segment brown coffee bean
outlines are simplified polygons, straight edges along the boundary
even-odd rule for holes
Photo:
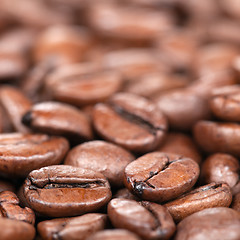
[[[199,164],[201,163],[201,157],[200,153],[197,148],[192,138],[187,135],[180,133],[169,133],[166,138],[164,144],[157,149],[155,150],[162,152],[174,153],[175,154],[190,158],[195,161]]]
[[[240,126],[239,124],[231,123],[220,123],[208,121],[200,121],[195,124],[193,131],[194,133],[194,137],[199,146],[205,151],[209,153],[213,153],[217,152],[228,153],[238,157],[240,156],[240,150],[237,144],[240,138]]]
[[[219,2],[222,10],[231,16],[231,17],[239,19],[240,9],[239,5],[237,0],[228,0],[230,1],[224,0],[220,0]]]
[[[93,135],[90,123],[90,121],[85,114],[76,108],[70,105],[56,102],[42,102],[37,104],[36,104],[23,116],[22,121],[25,125],[38,132],[40,132],[57,135],[61,135],[66,137],[70,139],[74,137],[75,139],[82,140],[89,140],[93,138]]]
[[[104,54],[101,60],[102,66],[105,69],[109,69],[117,71],[121,73],[121,74],[127,82],[131,82],[133,80],[137,80],[145,74],[152,72],[169,72],[170,68],[159,58],[158,54],[150,48],[127,48],[129,49],[117,50],[108,52]]]
[[[8,134],[0,134],[0,170],[2,174],[18,177],[27,177],[28,173],[35,169],[45,166],[61,163],[69,148],[67,140],[61,137],[50,137],[46,135],[34,134],[30,134],[10,133]]]
[[[91,104],[106,100],[109,97],[116,92],[119,91],[122,83],[122,79],[118,72],[114,71],[98,71],[94,65],[88,65],[72,65],[58,71],[54,72],[50,75],[46,81],[46,87],[50,92],[54,99],[63,102],[69,103],[73,105],[80,106]]]
[[[27,133],[30,132],[29,129],[24,126],[21,122],[22,116],[31,108],[32,104],[30,100],[26,97],[25,97],[21,91],[16,88],[8,86],[4,86],[0,88],[0,102],[4,108],[9,117],[10,120],[14,127],[16,131],[23,133]]]
[[[233,187],[232,188],[232,192],[233,196],[239,193],[240,193],[240,181],[238,181],[238,183]]]
[[[34,225],[35,221],[35,215],[32,209],[28,208],[29,207],[22,208],[19,206],[19,202],[20,204],[18,197],[12,192],[8,191],[4,191],[0,193],[0,211],[2,216],[11,219],[13,219],[26,222]]]
[[[158,204],[144,201],[142,202],[137,202],[133,200],[123,199],[117,198],[119,199],[113,199],[109,202],[108,207],[108,215],[113,225],[118,228],[122,228],[127,229],[135,233],[144,239],[169,239],[174,233],[176,228],[171,216],[166,209],[162,206]]]
[[[237,211],[240,212],[240,192],[238,193],[234,196],[233,195],[233,200],[231,205],[231,209],[232,208]]]
[[[199,175],[199,167],[197,163],[191,159],[182,157],[178,155],[168,153],[158,152],[153,152],[144,155],[131,163],[125,168],[125,174],[124,183],[128,189],[139,197],[146,200],[158,202],[161,202],[173,199],[191,189],[191,188],[196,182]]]
[[[129,40],[136,41],[148,41],[154,39],[160,32],[160,34],[168,30],[172,27],[173,21],[170,15],[165,12],[157,12],[153,10],[149,10],[135,7],[133,8],[129,7],[124,7],[119,4],[106,3],[102,2],[98,5],[97,3],[89,5],[88,17],[88,21],[92,27],[103,35],[117,39]],[[109,24],[109,23],[114,21],[114,24]],[[98,20],[101,19],[101,21]]]
[[[240,108],[239,104],[240,100],[240,85],[234,85],[230,86],[219,88],[213,90],[211,99],[210,100],[210,105],[211,109],[215,116],[223,120],[227,121],[231,121],[235,122],[236,121],[240,122],[240,116],[239,118],[240,112]]]
[[[187,88],[188,90],[194,94],[201,96],[201,97],[206,99],[210,99],[212,94],[213,89],[230,85],[233,85],[237,83],[237,80],[236,75],[233,71],[227,70],[222,70],[224,71],[220,71],[209,74],[206,74],[191,83]]]
[[[206,183],[217,182],[226,182],[232,189],[238,182],[240,177],[239,173],[240,169],[240,165],[237,159],[232,156],[228,154],[223,154],[217,153],[208,157],[203,163],[201,167],[201,178],[202,182]]]
[[[175,74],[174,76],[173,74],[169,75],[161,72],[153,72],[151,73],[147,73],[142,76],[141,76],[134,81],[129,81],[125,88],[124,87],[124,91],[128,92],[152,99],[160,94],[164,93],[164,92],[172,89],[181,88],[187,85],[188,83],[187,79],[185,77]]]
[[[91,37],[89,33],[86,28],[76,26],[72,25],[73,26],[63,25],[55,25],[51,26],[41,33],[35,46],[34,53],[34,57],[36,62],[42,61],[46,61],[47,58],[54,58],[54,65],[57,65],[73,63],[82,60],[85,53],[91,45]]]
[[[231,66],[234,59],[238,54],[239,52],[238,48],[235,46],[230,44],[218,43],[214,43],[206,45],[198,49],[198,52],[195,57],[195,61],[193,63],[193,69],[195,72],[196,76],[200,77],[209,74],[220,71],[225,70],[231,69]]]
[[[11,239],[20,240],[33,240],[35,235],[35,228],[31,224],[21,221],[10,219],[0,217],[1,238],[1,240],[13,240]]]
[[[100,231],[90,236],[87,240],[127,240],[125,239],[132,240],[140,240],[140,238],[135,234],[129,231],[122,229],[113,229],[111,230],[106,230]]]
[[[89,212],[92,212],[99,209],[109,201],[111,197],[111,193],[109,184],[105,177],[100,173],[86,169],[63,165],[54,165],[56,166],[51,166],[32,171],[28,176],[23,186],[23,195],[27,203],[34,211],[43,215],[54,217],[74,216]]]
[[[178,89],[180,90],[175,90],[171,91],[159,96],[159,97],[155,98],[155,101],[160,110],[165,114],[168,119],[170,127],[174,129],[181,130],[191,130],[192,126],[198,121],[204,119],[208,119],[210,115],[210,112],[208,108],[208,104],[207,100],[189,91]]]
[[[214,240],[218,239],[225,240],[236,240],[240,238],[240,227],[239,229],[240,221],[240,216],[238,212],[228,208],[222,207],[218,207],[220,208],[215,208],[205,209],[199,212],[193,214],[189,216],[179,223],[177,227],[177,233],[174,239],[177,240],[196,240],[203,239]]]
[[[55,239],[68,240],[85,240],[87,237],[96,232],[102,230],[106,227],[107,219],[107,215],[103,214],[94,213],[90,213],[78,217],[70,218],[60,218],[56,219],[48,220],[41,222],[37,225],[38,232],[43,240],[51,240]]]
[[[119,93],[112,97],[107,104],[99,104],[95,106],[93,113],[93,123],[96,130],[104,139],[115,143],[129,150],[137,152],[145,152],[153,150],[160,144],[161,144],[165,136],[167,128],[167,122],[164,116],[153,103],[146,99],[133,94],[123,93]]]
[[[116,145],[107,142],[101,141],[89,141],[73,148],[68,154],[65,160],[64,164],[83,168],[87,168],[92,170],[101,172],[109,181],[111,185],[119,187],[123,186],[123,180],[124,170],[127,165],[128,164],[135,159],[133,155],[124,149]]]
[[[194,213],[202,210],[206,208],[221,207],[227,207],[231,204],[232,198],[231,189],[227,184],[223,183],[212,183],[207,185],[199,187],[192,191],[181,196],[175,200],[169,202],[164,205],[168,210],[173,217],[174,221],[178,222],[190,215]]]

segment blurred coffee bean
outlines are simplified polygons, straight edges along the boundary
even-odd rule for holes
[[[223,207],[219,207],[217,208],[205,209],[199,212],[193,214],[189,216],[179,223],[177,227],[177,233],[174,239],[176,240],[180,240],[184,239],[189,240],[206,239],[213,240],[217,239],[232,240],[236,240],[240,238],[240,227],[239,229],[240,221],[240,216],[238,212],[229,208]]]

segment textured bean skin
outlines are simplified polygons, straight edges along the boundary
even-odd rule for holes
[[[158,152],[153,152],[144,155],[131,163],[125,168],[125,174],[124,183],[127,188],[132,192],[141,198],[150,201],[161,202],[173,199],[187,191],[195,184],[197,179],[199,175],[199,167],[197,163],[191,159],[182,157],[178,155],[166,153]]]

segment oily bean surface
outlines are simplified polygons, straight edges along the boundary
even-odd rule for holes
[[[125,168],[125,172],[124,183],[127,188],[136,195],[141,198],[147,200],[157,202],[162,202],[170,200],[175,198],[189,190],[193,187],[196,182],[199,175],[199,167],[197,163],[191,159],[182,157],[178,155],[168,153],[158,152],[153,152],[144,155],[131,163]]]
[[[74,216],[97,210],[106,204],[111,199],[111,193],[109,184],[105,177],[101,173],[86,169],[64,165],[54,165],[30,172],[23,186],[23,196],[28,206],[32,208],[36,212],[46,216],[57,217]]]

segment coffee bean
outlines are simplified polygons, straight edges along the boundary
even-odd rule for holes
[[[90,213],[78,217],[70,218],[60,218],[56,219],[48,220],[41,222],[37,225],[38,232],[43,240],[55,239],[68,240],[74,240],[76,239],[81,240],[85,240],[87,237],[96,232],[102,230],[106,227],[107,219],[107,215],[103,214],[94,213]]]
[[[35,235],[35,228],[31,224],[21,221],[14,220],[0,217],[1,238],[3,240],[9,240],[13,239],[18,240],[33,240]]]
[[[208,157],[203,163],[201,167],[201,178],[202,182],[206,183],[217,182],[225,182],[232,188],[239,182],[240,174],[239,176],[240,166],[238,160],[232,156],[228,154],[223,154],[217,153]]]
[[[197,122],[193,129],[194,133],[194,137],[201,148],[205,151],[209,153],[221,152],[222,153],[228,153],[233,155],[237,157],[240,156],[240,150],[237,144],[240,138],[240,126],[239,124],[231,123],[220,123],[208,121],[201,121]]]
[[[107,142],[101,141],[89,141],[73,148],[68,154],[63,164],[84,168],[92,169],[92,170],[101,172],[109,181],[111,185],[119,187],[123,186],[123,180],[124,170],[127,164],[135,159],[133,155],[124,149],[116,145]]]
[[[4,191],[8,191],[15,192],[16,190],[15,186],[10,182],[5,180],[2,180],[1,178],[0,183],[0,193]]]
[[[230,240],[236,240],[240,238],[240,227],[239,229],[240,221],[240,216],[238,212],[234,210],[224,207],[215,208],[205,209],[199,212],[193,214],[189,216],[179,223],[177,227],[177,233],[174,239],[177,240],[183,240],[181,239],[190,240],[204,239],[213,240],[219,239]]]
[[[4,108],[9,117],[10,120],[14,127],[16,131],[23,133],[27,133],[30,132],[29,129],[24,126],[21,122],[22,116],[31,108],[32,104],[30,100],[26,97],[24,95],[21,91],[16,88],[8,86],[4,86],[0,88],[0,102]]]
[[[22,119],[22,121],[25,125],[38,132],[40,132],[57,135],[61,135],[67,137],[71,140],[71,138],[82,140],[90,140],[93,136],[92,131],[89,120],[86,115],[76,108],[70,105],[56,102],[43,102],[36,104],[26,112]]]
[[[210,115],[210,112],[208,108],[208,104],[207,100],[196,94],[185,89],[180,89],[178,90],[174,90],[161,95],[155,99],[155,101],[160,110],[165,114],[168,119],[170,127],[174,129],[180,130],[182,131],[191,130],[192,126],[199,120],[208,119]]]
[[[111,193],[109,184],[105,177],[100,173],[86,169],[63,165],[54,165],[56,166],[51,166],[32,171],[28,176],[23,186],[23,195],[28,205],[36,212],[46,216],[57,217],[74,216],[97,210],[106,204],[111,199]]]
[[[158,152],[153,152],[144,155],[131,163],[125,168],[125,174],[124,183],[129,190],[142,199],[157,202],[162,202],[173,199],[191,189],[196,182],[199,175],[199,167],[196,162],[189,158],[182,157],[178,155],[168,153]]]
[[[115,95],[109,100],[108,104],[99,104],[95,106],[93,113],[93,123],[96,130],[104,139],[115,143],[129,150],[136,152],[145,152],[153,150],[160,144],[161,144],[165,136],[167,128],[167,122],[165,117],[155,105],[146,99],[135,95],[124,93],[120,93]]]
[[[109,97],[116,92],[120,90],[122,83],[122,79],[119,73],[115,71],[99,71],[94,65],[77,65],[67,66],[66,70],[61,70],[54,72],[50,75],[46,81],[46,87],[54,99],[74,105],[79,106],[83,106],[89,104],[94,104],[98,102],[106,100]],[[71,71],[68,70],[70,67]]]
[[[180,133],[169,133],[166,138],[164,144],[157,149],[156,150],[158,151],[172,153],[186,157],[190,158],[197,162],[199,165],[201,162],[201,157],[200,153],[197,148],[196,144],[194,142],[192,138],[187,135]]]
[[[138,201],[142,200],[135,195],[130,192],[127,188],[123,188],[123,189],[118,190],[116,193],[113,197],[114,198],[122,198],[132,200]]]
[[[240,85],[234,85],[230,86],[214,89],[212,95],[210,102],[211,109],[215,115],[215,116],[226,121],[232,121],[236,122],[240,121],[240,116],[239,118],[240,110],[239,104],[240,100]]]
[[[106,230],[100,231],[94,234],[87,238],[87,240],[122,240],[127,240],[125,239],[132,240],[140,240],[140,238],[135,234],[129,231],[122,229],[114,229],[112,230]]]
[[[168,210],[176,222],[180,221],[186,217],[194,213],[202,210],[206,208],[221,207],[227,207],[231,204],[232,196],[230,188],[227,184],[223,183],[213,183],[200,187],[188,193],[181,196],[175,200],[169,202],[164,205]]]
[[[9,176],[22,177],[26,177],[28,173],[35,169],[42,167],[61,163],[63,159],[69,148],[67,140],[61,137],[51,137],[47,135],[35,134],[30,134],[11,133],[7,134],[0,134],[0,170],[2,174]]]
[[[138,202],[131,200],[117,198],[110,201],[108,205],[108,214],[111,221],[114,226],[118,228],[124,228],[129,230],[135,233],[144,239],[169,239],[174,233],[176,228],[171,216],[167,210],[162,206],[158,204],[144,201],[142,202]]]
[[[19,205],[19,200],[17,196],[12,192],[8,191],[4,191],[0,193],[0,208],[1,216],[11,219],[13,219],[26,222],[34,225],[35,221],[35,215],[32,209],[28,208],[29,207],[21,208]]]

